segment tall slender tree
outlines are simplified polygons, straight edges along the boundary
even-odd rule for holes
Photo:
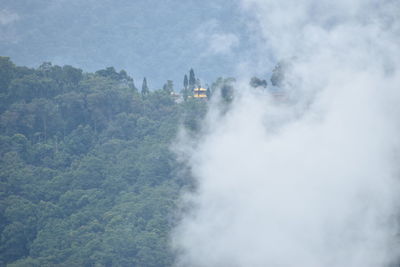
[[[183,84],[184,85],[184,89],[187,89],[188,87],[188,78],[186,74],[185,73]]]
[[[146,77],[144,77],[142,85],[142,89],[141,92],[142,96],[148,95],[149,93],[149,89],[147,83]]]
[[[194,71],[191,67],[189,75],[189,89],[192,90],[195,88],[196,84],[196,78],[194,72]]]
[[[186,101],[187,101],[189,95],[188,82],[188,78],[186,74],[185,74],[183,82],[184,87],[182,91],[183,100]]]
[[[206,94],[208,99],[212,98],[211,97],[211,90],[209,86],[207,85],[206,84],[207,89]]]

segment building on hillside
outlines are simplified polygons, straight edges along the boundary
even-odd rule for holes
[[[193,93],[193,97],[195,98],[206,99],[208,98],[207,89],[199,87],[198,88],[194,88]]]

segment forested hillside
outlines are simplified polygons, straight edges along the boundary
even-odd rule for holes
[[[0,57],[0,126],[1,130],[0,143],[0,230],[1,234],[0,251],[0,266],[171,266],[174,257],[168,247],[169,230],[174,224],[173,213],[180,190],[189,184],[190,179],[182,170],[169,148],[181,124],[195,132],[199,120],[206,112],[206,102],[191,98],[178,104],[168,89],[138,92],[131,78],[123,71],[117,72],[111,67],[91,74],[70,66],[56,66],[46,62],[36,69],[16,66],[7,57]]]

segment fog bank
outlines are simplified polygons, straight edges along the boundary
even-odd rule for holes
[[[176,152],[186,158],[198,185],[196,192],[184,194],[181,201],[191,207],[174,231],[172,244],[179,255],[176,266],[388,266],[397,259],[398,237],[397,215],[398,207],[399,92],[400,77],[398,69],[400,59],[398,34],[400,27],[396,17],[400,12],[399,4],[392,1],[324,1],[292,0],[278,1],[242,0],[242,6],[256,18],[257,22],[248,25],[265,39],[259,45],[260,61],[243,69],[243,82],[247,79],[247,74],[270,68],[271,62],[264,60],[263,55],[267,50],[278,59],[290,59],[293,68],[287,73],[284,88],[286,100],[279,100],[268,94],[250,88],[239,79],[236,96],[227,115],[220,115],[218,100],[211,103],[210,111],[203,126],[204,135],[196,144],[183,137],[177,140]]]

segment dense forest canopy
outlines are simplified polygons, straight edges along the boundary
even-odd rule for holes
[[[169,80],[161,90],[149,90],[145,80],[140,92],[125,71],[118,72],[113,68],[107,68],[90,74],[71,66],[60,66],[44,63],[36,69],[17,66],[7,57],[0,57],[0,147],[0,234],[0,266],[170,266],[173,261],[173,255],[169,248],[169,231],[174,223],[174,214],[180,190],[190,185],[190,178],[170,150],[170,145],[182,124],[194,134],[207,108],[207,102],[191,98],[179,102],[171,92],[173,85]]]

